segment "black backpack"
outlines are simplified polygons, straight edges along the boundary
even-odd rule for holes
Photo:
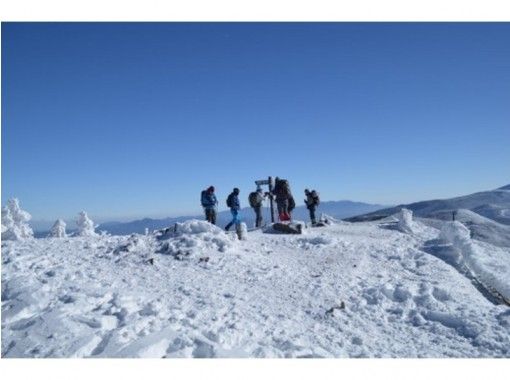
[[[318,193],[314,190],[312,190],[311,194],[313,201],[316,206],[318,206],[320,202],[320,199]]]
[[[284,179],[279,179],[279,180],[275,182],[275,187],[274,191],[278,198],[287,198],[291,195],[290,188],[288,181]]]
[[[294,198],[291,195],[288,199],[288,210],[289,212],[295,209],[296,206]]]
[[[206,190],[203,190],[201,193],[201,205],[205,207],[205,202],[204,204],[205,199],[204,199],[206,194]]]
[[[231,193],[227,198],[226,202],[227,206],[228,207],[230,208],[234,207],[233,202],[234,193]]]
[[[257,192],[251,192],[248,197],[249,203],[251,207],[255,207],[259,205],[258,201],[257,203],[258,197],[258,196]]]

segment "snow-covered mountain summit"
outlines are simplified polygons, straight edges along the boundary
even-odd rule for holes
[[[404,211],[393,220],[357,223],[337,222],[323,228],[307,228],[302,235],[267,234],[260,230],[249,232],[246,240],[238,240],[234,234],[198,220],[170,226],[167,230],[147,235],[116,236],[100,235],[2,241],[2,357],[510,357],[510,310],[501,299],[510,296],[510,249],[470,239],[469,231],[460,223],[436,220],[437,226],[428,225]]]

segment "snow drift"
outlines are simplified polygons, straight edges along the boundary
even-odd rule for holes
[[[473,242],[470,230],[460,222],[455,221],[453,222],[446,222],[441,230],[441,238],[451,243],[457,254],[456,260],[458,264],[465,265],[469,270],[482,284],[499,292],[506,300],[510,300],[510,277],[508,276],[510,272],[510,258],[496,255],[482,249]]]

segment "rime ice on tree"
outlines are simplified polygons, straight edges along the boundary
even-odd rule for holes
[[[7,205],[2,208],[2,239],[7,240],[21,240],[33,237],[33,232],[27,222],[31,219],[31,215],[27,212],[21,209],[19,205],[19,200],[15,198],[8,200]]]
[[[49,233],[48,237],[54,237],[58,238],[67,237],[66,230],[66,224],[62,219],[58,219],[54,224]]]
[[[90,219],[85,211],[83,211],[79,213],[78,221],[77,219],[76,223],[78,228],[77,235],[80,236],[95,236],[96,234],[94,230],[95,228],[93,221]]]

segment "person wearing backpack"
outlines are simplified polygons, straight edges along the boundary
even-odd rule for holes
[[[304,190],[306,197],[304,201],[306,206],[309,211],[312,224],[313,225],[317,224],[316,223],[316,218],[315,213],[316,209],[320,202],[320,200],[318,194],[315,190],[312,190],[311,192],[307,189]]]
[[[273,194],[275,195],[275,200],[277,205],[277,209],[280,221],[290,221],[290,216],[288,210],[289,202],[289,198],[292,197],[289,184],[287,180],[276,177],[275,180],[275,186],[273,190]]]
[[[262,217],[262,205],[264,198],[263,190],[259,187],[256,191],[250,193],[248,198],[250,206],[253,208],[256,215],[256,222],[255,226],[257,227],[261,227],[262,225],[263,218]]]
[[[240,223],[240,220],[238,219],[238,215],[240,208],[240,203],[238,195],[239,195],[240,191],[238,188],[234,188],[232,193],[228,196],[226,201],[227,205],[230,209],[233,218],[231,222],[230,222],[226,225],[225,230],[228,231],[232,225],[236,224],[236,225]]]
[[[214,193],[215,189],[214,186],[210,186],[209,188],[201,192],[201,204],[204,209],[205,213],[206,220],[212,224],[216,224],[216,216],[217,212],[216,210],[218,203],[216,196]]]

